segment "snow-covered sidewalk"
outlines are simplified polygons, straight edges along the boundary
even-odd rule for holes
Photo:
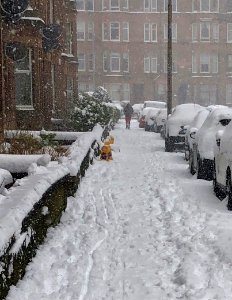
[[[213,194],[211,184],[191,177],[182,154],[164,153],[164,141],[156,134],[137,129],[138,125],[134,122],[131,130],[124,130],[124,123],[119,124],[113,133],[116,143],[113,162],[97,161],[89,169],[83,179],[75,198],[69,198],[67,209],[62,218],[60,225],[50,230],[45,244],[41,247],[33,261],[28,267],[24,278],[17,286],[11,288],[7,300],[128,300],[170,300],[174,299],[227,300],[232,299],[232,214],[226,211],[225,202],[219,202]]]

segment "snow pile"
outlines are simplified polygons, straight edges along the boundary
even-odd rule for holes
[[[68,168],[71,176],[76,176],[80,168],[81,164],[87,153],[93,142],[96,141],[100,144],[103,131],[101,126],[100,125],[96,125],[93,130],[92,132],[83,133],[80,137],[80,138],[75,141],[71,146],[69,150],[70,154],[69,153],[68,157],[63,157],[62,160],[62,164]]]

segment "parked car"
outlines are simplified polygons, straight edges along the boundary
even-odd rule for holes
[[[166,102],[160,101],[145,101],[144,104],[143,108],[151,107],[156,108],[161,108],[159,109],[163,108],[166,108]]]
[[[135,118],[139,120],[139,117],[143,108],[144,103],[143,105],[143,103],[138,103],[140,104],[135,104],[131,107],[133,107],[133,112],[134,110],[133,114],[133,118]]]
[[[167,119],[167,109],[165,108],[162,109],[161,108],[157,115],[155,119],[154,130],[156,133],[160,133],[162,128],[164,125]]]
[[[196,132],[200,129],[207,117],[211,110],[210,108],[205,108],[197,113],[197,114],[189,126],[189,127],[187,130],[185,137],[185,159],[189,161],[189,169],[191,174],[194,175],[196,172],[196,167],[193,163],[193,149],[195,146],[195,142]]]
[[[205,121],[199,130],[196,132],[195,147],[193,147],[193,165],[196,166],[197,177],[198,179],[213,180],[214,153],[214,149],[216,146],[216,135],[219,130],[224,130],[225,128],[230,122],[232,118],[232,109],[225,106],[217,106],[209,113]]]
[[[148,107],[146,108],[144,108],[140,114],[139,119],[139,128],[145,128],[145,118],[147,114],[148,113],[150,108]]]
[[[213,173],[213,187],[215,194],[218,198],[222,200],[228,195],[228,209],[232,211],[232,185],[231,181],[232,179],[231,175],[232,165],[232,121],[223,130],[219,130],[216,135],[215,140],[214,156]]]
[[[169,115],[166,123],[165,142],[165,151],[167,152],[171,152],[175,150],[180,150],[184,149],[185,138],[185,134],[187,129],[186,126],[190,124],[198,112],[202,110],[204,108],[203,107],[197,104],[189,103],[187,104],[183,104],[176,106],[173,110],[171,115]]]
[[[146,109],[148,109],[148,112],[145,117],[145,131],[154,131],[154,129],[156,118],[160,110],[159,108],[154,108],[150,107]]]

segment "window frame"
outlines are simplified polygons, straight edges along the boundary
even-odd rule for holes
[[[117,42],[121,41],[120,40],[120,23],[118,22],[110,22],[110,41]],[[118,32],[118,39],[114,38],[116,39],[112,39],[112,29],[115,30],[119,31]],[[118,25],[118,29],[112,28],[113,24],[117,24]]]
[[[29,101],[30,99],[30,104],[17,104],[17,95],[15,92],[16,105],[16,109],[19,110],[34,110],[33,103],[33,79],[32,56],[32,50],[31,48],[27,48],[28,58],[28,69],[17,69],[15,65],[14,71],[14,75],[20,74],[24,74],[30,76],[29,78],[30,86],[30,96]],[[15,87],[16,85],[16,76],[15,78]]]

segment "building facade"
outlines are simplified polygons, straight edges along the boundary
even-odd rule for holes
[[[147,100],[167,100],[167,42],[168,0],[77,0],[78,11],[77,30],[79,69],[79,90],[91,90],[98,85],[102,85],[107,88],[113,100],[118,101],[129,100],[133,103],[138,103]],[[190,102],[195,102],[205,105],[218,103],[223,104],[232,104],[232,6],[230,0],[172,0],[173,10],[173,23],[172,27],[173,43],[173,100],[174,104]]]
[[[1,26],[2,30],[1,43],[2,52],[1,63],[2,67],[1,78],[1,114],[4,119],[4,125],[5,129],[11,128],[40,130],[41,128],[50,129],[58,119],[63,118],[73,99],[75,93],[77,93],[77,76],[78,72],[76,30],[76,6],[75,1],[67,0],[21,0],[22,4],[17,1],[18,6],[26,4],[26,9],[21,13],[16,14],[11,9],[13,5],[9,7],[2,5],[1,10]]]

